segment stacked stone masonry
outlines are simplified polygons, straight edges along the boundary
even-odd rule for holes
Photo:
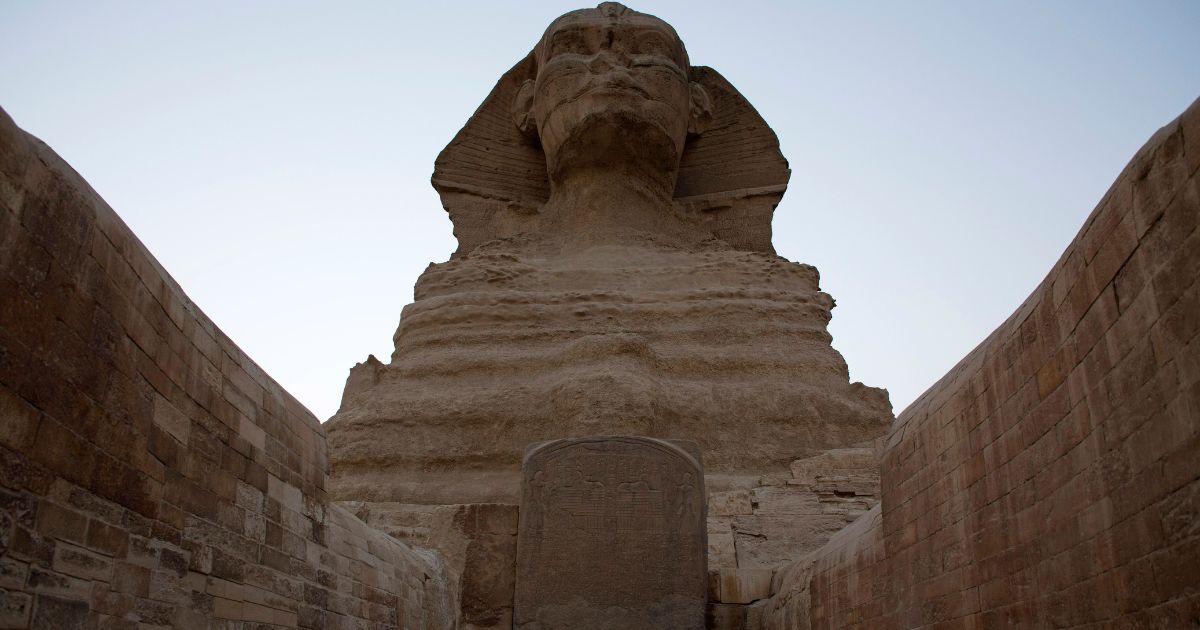
[[[708,499],[709,569],[774,570],[822,546],[835,533],[867,511],[878,501],[879,491],[878,463],[871,448],[830,449],[816,456],[792,462],[792,475],[763,475],[754,486],[710,493]]]
[[[742,627],[750,607],[770,596],[774,573],[819,547],[877,503],[880,492],[878,459],[874,446],[831,450],[791,463],[791,474],[767,475],[748,481],[738,480],[742,487],[709,491],[707,498],[707,533],[711,627],[726,627],[730,619],[738,620],[734,627]],[[518,506],[505,504],[427,505],[352,501],[336,503],[374,527],[413,547],[435,550],[444,558],[461,605],[460,621],[465,628],[506,628],[511,622],[515,572]]]
[[[455,605],[442,561],[372,529],[328,499],[325,434],[317,420],[237,348],[189,299],[99,196],[51,150],[0,116],[0,628],[452,628]]]
[[[899,416],[883,450],[881,503],[819,550],[776,575],[776,595],[746,616],[749,628],[1097,628],[1104,627],[1183,628],[1200,626],[1200,310],[1200,180],[1200,105],[1199,101],[1154,136],[1129,163],[1046,278],[1019,309],[971,354]]]

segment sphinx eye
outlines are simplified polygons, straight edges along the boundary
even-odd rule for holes
[[[551,43],[551,48],[550,52],[551,56],[556,56],[562,54],[588,54],[589,52],[586,40],[581,32],[577,30],[571,30],[567,31],[561,31],[553,36]]]
[[[671,57],[673,53],[670,43],[663,35],[655,32],[647,32],[642,34],[638,39],[638,53],[649,55],[659,55]]]

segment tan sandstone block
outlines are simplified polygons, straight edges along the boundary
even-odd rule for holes
[[[73,510],[58,505],[44,499],[38,503],[37,528],[40,533],[48,537],[80,543],[84,543],[86,538],[87,517]]]
[[[746,607],[746,628],[753,629],[759,629],[764,627],[765,620],[767,611],[773,600],[762,600],[754,603]]]
[[[32,596],[26,593],[7,591],[0,591],[0,628],[27,628],[33,604]]]
[[[794,480],[804,483],[816,483],[820,477],[840,475],[873,473],[878,475],[879,465],[872,448],[861,447],[857,448],[832,449],[812,457],[793,461],[790,467]]]
[[[260,450],[266,450],[266,435],[265,431],[246,416],[239,416],[238,432],[239,436],[246,440],[252,445]]]
[[[274,625],[292,628],[298,627],[299,618],[296,612],[276,610],[274,613]]]
[[[114,569],[113,588],[116,592],[142,597],[148,596],[152,569],[142,566],[125,562],[118,562]]]
[[[250,602],[244,602],[242,605],[242,619],[246,621],[266,623],[275,623],[275,610],[271,608]]]
[[[160,602],[173,604],[179,606],[184,606],[190,603],[190,593],[182,577],[172,571],[153,571],[151,575],[149,594],[150,599]]]
[[[761,487],[753,489],[754,505],[754,514],[775,515],[815,515],[823,513],[821,503],[816,494],[803,486],[786,486],[777,486]]]
[[[748,604],[754,601],[767,598],[771,595],[771,585],[774,571],[770,569],[742,568],[726,568],[718,570],[718,593],[719,601],[723,603]]]
[[[711,493],[708,498],[708,515],[713,516],[725,516],[748,515],[753,513],[751,491],[742,489],[723,492]]]
[[[219,597],[213,597],[213,615],[218,618],[234,620],[242,620],[243,604],[241,601],[236,601]]]
[[[87,602],[79,601],[60,600],[53,597],[39,596],[33,615],[31,627],[39,630],[44,629],[88,628],[95,627],[96,615],[89,610]]]
[[[731,519],[727,517],[714,519],[710,517],[707,522],[707,542],[708,568],[711,570],[724,567],[733,567],[737,566],[735,542]]]
[[[516,537],[519,519],[517,506],[500,504],[474,504],[448,507],[438,513],[435,526],[432,530],[431,545],[445,556],[452,573],[459,573],[460,613],[466,628],[510,627],[512,623],[512,605],[515,579]]]
[[[297,514],[303,509],[303,498],[300,489],[283,481],[273,474],[269,474],[268,479],[268,490],[267,495],[271,498],[277,501],[286,508]]]
[[[706,615],[705,626],[707,630],[743,630],[747,629],[746,620],[746,607],[741,605],[720,603],[709,603],[706,608]]]
[[[69,599],[85,601],[91,598],[91,582],[59,573],[34,565],[31,569],[26,585],[26,590],[41,595],[52,595]]]
[[[92,518],[88,524],[86,544],[89,548],[117,558],[123,558],[128,547],[129,535],[125,530],[107,524]]]
[[[820,547],[835,533],[845,526],[845,518],[839,515],[830,515],[799,517],[795,516],[755,516],[736,517],[734,523],[735,542],[738,567],[749,568],[777,567],[793,561],[803,555]]]
[[[0,444],[7,446],[15,450],[22,450],[31,448],[34,442],[40,415],[36,409],[6,388],[0,388],[0,413],[5,420],[0,425]]]
[[[29,564],[10,557],[0,557],[0,589],[20,589],[24,586],[29,570]]]
[[[106,581],[110,581],[112,576],[112,563],[108,558],[79,547],[61,541],[55,548],[53,567],[58,572],[79,578]]]
[[[155,424],[174,437],[182,444],[187,444],[190,432],[191,422],[189,418],[177,409],[166,399],[160,395],[156,395],[154,401],[154,409],[153,420]]]

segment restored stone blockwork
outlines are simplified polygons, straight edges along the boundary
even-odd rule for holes
[[[330,503],[326,493],[327,461],[324,432],[316,419],[238,349],[189,299],[99,196],[51,150],[0,116],[0,628],[131,627],[235,628],[284,627],[331,628],[451,627],[453,606],[440,560],[395,541]]]
[[[1153,137],[1122,173],[1044,281],[1005,323],[897,419],[882,458],[882,503],[822,548],[775,578],[778,594],[756,610],[766,628],[901,628],[1090,627],[1116,622],[1118,627],[1182,628],[1200,626],[1200,336],[1200,180],[1200,101]]]

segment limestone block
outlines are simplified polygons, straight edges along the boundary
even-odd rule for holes
[[[742,489],[711,493],[708,498],[708,515],[713,516],[725,516],[748,515],[753,513],[751,491]]]
[[[28,627],[30,613],[33,606],[33,600],[31,595],[24,593],[0,590],[0,628],[23,628]]]
[[[65,599],[86,600],[90,598],[91,592],[91,581],[68,576],[33,564],[30,571],[25,590],[41,595],[51,595]]]
[[[71,601],[40,595],[37,599],[37,605],[33,615],[31,628],[41,629],[76,628],[96,627],[96,613],[90,611],[87,603],[79,601]]]
[[[839,476],[819,476],[812,486],[813,490],[819,493],[838,495],[843,497],[856,496],[878,496],[880,492],[880,481],[878,476],[853,475],[849,476],[837,475]]]
[[[831,449],[812,457],[793,461],[791,465],[792,477],[799,482],[816,484],[820,477],[859,475],[873,475],[878,479],[879,463],[872,448],[864,447]]]
[[[87,517],[79,513],[46,500],[41,500],[38,505],[37,524],[38,531],[45,536],[80,543],[85,543]]]
[[[416,546],[430,546],[431,527],[435,513],[443,506],[387,502],[348,501],[338,503],[343,507],[371,526],[405,543]]]
[[[112,564],[111,560],[103,556],[87,550],[61,541],[55,548],[53,567],[55,571],[68,575],[84,579],[108,581],[112,580]]]
[[[465,629],[506,628],[512,627],[512,606],[515,582],[516,540],[518,521],[518,509],[516,505],[493,504],[472,504],[443,507],[434,512],[431,520],[428,547],[441,554],[458,585],[459,597],[459,619]]]
[[[708,564],[710,569],[722,567],[736,567],[736,554],[733,529],[732,528],[732,518],[728,517],[714,518],[710,516],[707,520],[707,532]]]
[[[191,426],[191,422],[189,418],[178,410],[168,401],[160,395],[156,395],[154,399],[154,411],[153,420],[156,425],[171,435],[182,444],[187,444]]]
[[[764,614],[772,600],[762,600],[746,606],[746,618],[745,627],[749,630],[759,630],[763,628]]]
[[[0,558],[0,589],[19,589],[24,585],[29,569],[29,564],[8,556]]]
[[[734,521],[735,543],[738,567],[776,567],[790,562],[823,545],[831,535],[847,525],[845,519],[837,515],[801,516],[755,516],[736,517]]]
[[[743,630],[747,628],[746,621],[746,607],[742,605],[719,603],[709,603],[706,609],[706,630]]]
[[[754,508],[753,513],[764,515],[817,515],[823,512],[821,504],[817,495],[803,487],[783,485],[761,487],[753,489]]]
[[[736,604],[747,604],[770,596],[772,579],[774,573],[773,569],[749,568],[723,568],[718,571],[718,600],[723,603]]]

